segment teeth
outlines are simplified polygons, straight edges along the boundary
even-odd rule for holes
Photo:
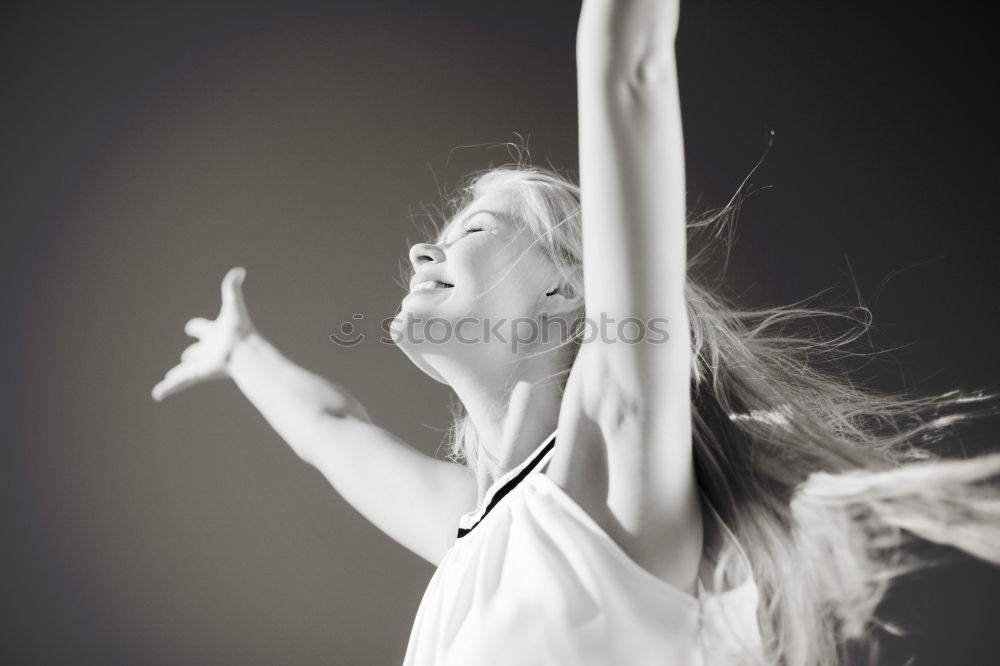
[[[436,281],[425,281],[416,284],[412,287],[411,292],[434,289],[449,288],[452,286],[445,283]]]

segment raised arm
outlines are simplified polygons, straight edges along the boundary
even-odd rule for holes
[[[587,0],[582,9],[577,42],[581,186],[586,300],[589,317],[596,319],[603,313],[619,322],[634,316],[646,323],[655,318],[668,319],[669,341],[663,344],[609,345],[605,352],[616,355],[616,362],[627,362],[622,378],[626,389],[663,409],[685,414],[689,407],[689,348],[685,301],[686,262],[684,153],[674,48],[679,3],[671,0]]]
[[[685,300],[686,256],[684,156],[674,46],[679,7],[673,0],[585,0],[579,23],[577,47],[580,161],[584,267],[587,319],[596,324],[607,318],[606,334],[582,345],[569,380],[560,417],[560,432],[572,433],[574,451],[551,465],[598,520],[609,511],[603,522],[613,539],[640,564],[667,581],[688,590],[692,587],[702,548],[701,515],[693,469],[690,382],[691,349]]]

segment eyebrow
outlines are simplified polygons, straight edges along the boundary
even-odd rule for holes
[[[463,218],[462,223],[466,222],[470,219],[480,214],[485,213],[489,214],[499,220],[504,220],[504,218],[501,214],[491,210],[481,209],[472,212],[468,214]]]

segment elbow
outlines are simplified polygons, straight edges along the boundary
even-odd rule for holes
[[[624,89],[635,95],[640,95],[648,91],[676,85],[676,69],[672,51],[666,54],[656,51],[647,51],[631,58],[617,67],[613,75],[614,79],[611,84]]]
[[[620,48],[610,48],[602,47],[580,52],[578,56],[578,75],[580,85],[592,88],[596,86],[608,93],[625,95],[635,97],[675,88],[677,84],[676,59],[672,47],[626,45]]]
[[[600,77],[609,82],[636,89],[657,85],[676,76],[675,40],[677,28],[678,4],[675,0],[651,0],[620,4],[606,0],[585,5],[577,31],[577,61],[580,75]]]

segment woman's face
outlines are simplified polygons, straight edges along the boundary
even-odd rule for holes
[[[517,223],[510,215],[510,194],[503,190],[488,193],[475,200],[452,220],[445,230],[440,244],[417,244],[410,250],[410,258],[414,271],[409,293],[403,299],[402,310],[414,316],[439,317],[454,322],[463,317],[493,320],[536,317],[542,296],[558,284],[557,272],[539,248],[530,230]]]
[[[483,345],[500,352],[497,343],[508,345],[515,335],[523,336],[529,322],[535,320],[544,307],[546,294],[559,284],[558,272],[541,251],[530,230],[517,223],[509,213],[511,193],[499,189],[478,197],[448,224],[438,244],[416,244],[409,253],[414,272],[409,292],[403,299],[400,312],[393,323],[394,339],[413,358],[416,352],[429,351],[423,343],[432,342],[436,353],[446,353],[443,348],[450,348],[452,357],[464,347],[487,357],[493,355]],[[532,347],[527,343],[521,343],[521,350]]]

